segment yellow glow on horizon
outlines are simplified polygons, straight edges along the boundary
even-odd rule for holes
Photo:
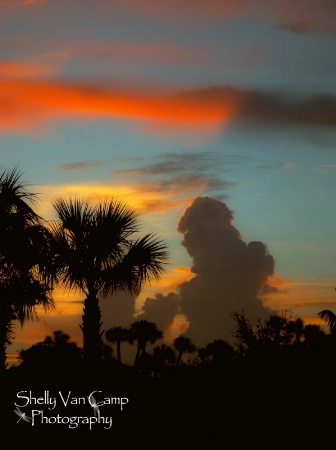
[[[299,317],[307,324],[314,324],[319,325],[325,330],[327,330],[326,324],[318,316],[318,312],[324,309],[329,309],[336,312],[336,299],[334,282],[320,282],[322,281],[311,282],[299,281],[289,281],[281,285],[282,291],[268,295],[263,304],[268,307],[277,312],[283,311],[287,311],[294,317]]]

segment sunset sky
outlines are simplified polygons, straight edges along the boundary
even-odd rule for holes
[[[134,311],[163,328],[167,342],[184,330],[199,346],[216,338],[230,339],[230,311],[243,309],[250,315],[262,316],[271,311],[288,311],[310,323],[320,323],[316,313],[325,308],[336,311],[336,158],[336,4],[333,0],[72,0],[0,0],[0,168],[6,170],[19,166],[23,180],[39,196],[38,211],[45,219],[53,219],[52,202],[56,196],[80,196],[96,201],[109,197],[118,198],[133,207],[140,215],[143,233],[155,233],[167,243],[171,259],[166,273],[158,284],[145,288],[137,299],[124,295],[101,301],[105,329],[117,325],[128,326],[135,318]],[[16,327],[16,337],[8,351],[13,353],[42,339],[56,329],[61,329],[82,344],[80,324],[83,298],[77,293],[65,293],[59,288],[55,293],[56,309],[50,314],[39,313],[39,320]]]

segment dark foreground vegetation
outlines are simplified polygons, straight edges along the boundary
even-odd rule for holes
[[[334,388],[336,377],[335,359],[336,351],[336,334],[332,324],[333,312],[323,310],[321,314],[329,324],[329,332],[324,332],[319,326],[306,325],[299,319],[292,319],[284,315],[272,315],[264,322],[251,322],[242,312],[233,314],[236,321],[235,346],[220,339],[198,349],[185,335],[178,338],[172,346],[163,346],[158,335],[152,346],[138,356],[132,365],[123,363],[117,350],[117,340],[113,339],[110,352],[104,351],[105,356],[100,363],[92,365],[83,358],[81,348],[71,341],[69,336],[59,331],[21,353],[19,362],[3,374],[1,388],[1,423],[3,427],[3,449],[63,449],[86,448],[103,445],[111,448],[116,445],[125,447],[142,446],[152,449],[169,447],[186,448],[201,444],[211,448],[234,439],[234,448],[242,448],[256,441],[261,448],[302,448],[303,442],[333,421],[333,413],[330,407],[335,400]],[[20,410],[31,416],[31,410],[43,410],[46,417],[82,417],[94,417],[94,410],[87,398],[92,393],[103,417],[112,417],[112,427],[106,430],[102,424],[93,423],[91,431],[88,424],[81,423],[75,428],[69,428],[67,423],[40,423],[40,415],[36,416],[35,426],[21,418],[14,412],[16,403],[22,406]],[[100,404],[104,398],[127,399],[123,409],[117,404]],[[57,399],[56,409],[50,410],[44,403],[46,394]],[[64,398],[74,399],[75,404],[65,406],[60,399],[60,391]],[[133,341],[137,348],[143,340],[133,334]],[[30,396],[32,403],[25,406],[23,397]],[[105,332],[111,337],[117,333],[116,328]],[[35,404],[34,397],[43,399],[40,405]],[[155,324],[151,324],[152,331],[158,331]],[[180,349],[186,349],[181,358]],[[75,402],[84,397],[80,405]]]

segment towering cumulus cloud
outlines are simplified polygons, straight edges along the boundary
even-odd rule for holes
[[[273,274],[274,260],[263,243],[256,241],[245,244],[239,231],[232,225],[233,215],[225,203],[208,197],[198,197],[193,202],[184,212],[178,224],[178,231],[184,235],[182,244],[193,259],[192,271],[196,274],[194,278],[180,285],[180,304],[181,310],[187,317],[190,323],[187,334],[198,345],[204,345],[216,339],[225,339],[232,342],[234,327],[234,322],[229,313],[235,311],[245,311],[247,317],[254,318],[265,318],[272,312],[264,306],[261,299],[261,293],[266,286],[268,278]]]

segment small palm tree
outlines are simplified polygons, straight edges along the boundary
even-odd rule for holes
[[[296,346],[300,345],[302,340],[304,336],[304,323],[302,319],[300,318],[295,318],[297,319],[289,320],[287,323],[286,327],[287,333],[291,336],[290,343],[296,345]]]
[[[109,329],[105,332],[105,337],[111,344],[116,343],[117,345],[117,359],[119,364],[121,364],[122,360],[121,359],[121,342],[127,342],[132,343],[133,341],[133,337],[132,330],[128,328],[118,327],[114,327]]]
[[[324,331],[320,326],[321,325],[313,324],[309,324],[304,327],[304,344],[306,347],[310,347],[318,345],[324,342],[325,342],[326,333]]]
[[[174,364],[176,360],[176,355],[173,349],[165,344],[160,344],[162,345],[154,347],[152,357],[152,363],[154,371],[155,377],[159,379],[160,375],[165,367]]]
[[[197,348],[196,347],[188,337],[184,336],[180,335],[182,336],[179,336],[175,339],[173,344],[175,349],[178,351],[178,355],[176,361],[176,366],[180,366],[183,354],[186,353],[191,353],[195,352]]]
[[[131,328],[134,338],[137,342],[137,350],[135,358],[134,366],[137,366],[141,358],[145,355],[146,351],[146,347],[147,343],[155,343],[157,340],[162,338],[163,334],[157,327],[155,323],[150,322],[146,320],[139,320],[132,323],[130,328]]]
[[[165,244],[150,234],[132,239],[133,235],[139,232],[139,222],[135,212],[122,203],[114,200],[107,200],[95,206],[91,205],[86,201],[58,198],[53,204],[59,219],[51,223],[50,228],[53,239],[53,247],[59,270],[59,280],[67,290],[77,290],[85,295],[81,327],[83,334],[83,347],[85,360],[95,363],[100,361],[102,350],[101,313],[98,296],[104,297],[111,293],[121,291],[138,294],[144,284],[160,278],[167,260],[167,253]]]
[[[43,305],[46,310],[54,307],[52,296],[52,288],[53,280],[50,259],[50,237],[47,229],[43,226],[42,219],[34,211],[31,206],[36,200],[36,195],[27,191],[25,186],[20,182],[21,174],[16,168],[10,172],[3,171],[0,175],[0,362],[2,369],[6,369],[6,346],[10,344],[13,337],[13,321],[19,320],[22,326],[26,320],[36,316],[36,305]]]
[[[205,347],[208,354],[211,358],[212,363],[221,363],[226,362],[233,359],[235,355],[235,351],[232,345],[226,341],[221,339],[216,339]]]

